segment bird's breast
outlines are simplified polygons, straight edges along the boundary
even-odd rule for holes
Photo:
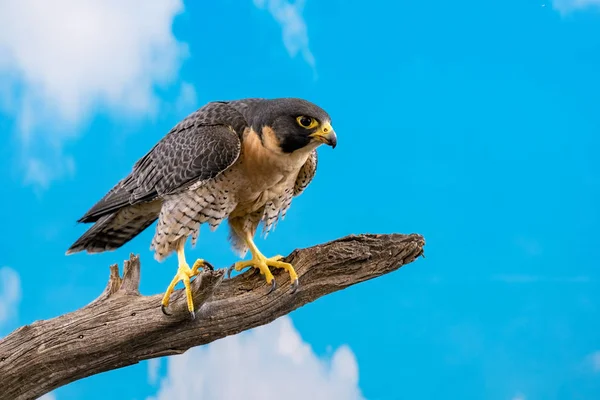
[[[275,152],[264,147],[257,135],[250,133],[244,137],[243,149],[239,159],[230,171],[232,177],[235,181],[235,192],[238,205],[231,215],[240,215],[257,211],[267,203],[284,195],[289,188],[293,188],[300,169],[307,159],[309,154],[297,153],[289,154]]]
[[[237,214],[244,215],[258,210],[267,203],[283,195],[288,187],[293,187],[296,175],[292,173],[282,173],[281,171],[256,169],[252,170],[245,167],[242,161],[234,173],[237,176],[234,178],[237,182],[234,193],[238,204],[233,214]]]

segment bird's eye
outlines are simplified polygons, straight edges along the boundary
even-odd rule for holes
[[[317,120],[313,118],[305,116],[298,116],[297,119],[298,124],[304,128],[309,129],[311,129],[317,126],[318,124]]]

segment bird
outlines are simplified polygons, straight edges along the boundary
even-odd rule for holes
[[[233,249],[242,259],[231,266],[234,271],[241,271],[249,267],[259,270],[270,287],[269,294],[277,287],[270,267],[286,270],[289,275],[293,293],[298,287],[298,276],[292,264],[281,261],[283,256],[265,257],[253,240],[261,223],[265,237],[280,219],[284,218],[294,198],[303,193],[316,174],[318,158],[316,149],[323,144],[336,148],[337,139],[329,113],[307,99],[291,98],[250,98],[226,101],[211,101],[190,114],[178,123],[149,151],[135,163],[130,173],[122,179],[86,212],[77,222],[94,224],[68,248],[66,255],[79,252],[96,253],[115,250],[128,242],[158,220],[150,247],[156,260],[162,262],[173,253],[177,254],[178,268],[161,301],[161,309],[167,316],[170,297],[176,285],[183,281],[189,315],[194,320],[195,313],[189,280],[205,269],[214,270],[213,265],[200,257],[190,267],[186,260],[184,248],[189,237],[194,247],[197,242],[201,225],[208,224],[212,232],[226,219],[229,227],[229,240]],[[251,260],[243,260],[249,249]]]

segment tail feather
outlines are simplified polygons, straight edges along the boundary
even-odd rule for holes
[[[96,253],[114,250],[120,247],[135,237],[153,223],[158,217],[160,210],[160,201],[127,207],[122,209],[114,213],[106,215],[97,220],[91,228],[87,231],[68,249],[66,254],[71,254],[82,251],[86,251],[89,253]]]

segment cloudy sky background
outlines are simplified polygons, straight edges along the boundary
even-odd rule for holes
[[[340,147],[321,151],[318,179],[294,204],[284,223],[261,246],[265,253],[283,253],[355,232],[419,232],[427,237],[427,258],[386,277],[336,293],[265,326],[182,354],[91,377],[55,391],[45,399],[104,398],[106,394],[129,399],[208,398],[305,399],[382,399],[450,397],[468,399],[584,399],[600,397],[600,370],[598,236],[600,185],[599,136],[600,0],[579,0],[482,2],[393,2],[253,0],[193,3],[176,0],[139,1],[94,0],[0,1],[0,126],[5,144],[1,148],[3,230],[0,257],[0,337],[23,324],[74,310],[94,299],[104,287],[109,264],[124,259],[129,252],[141,253],[143,265],[142,293],[161,293],[176,269],[173,260],[157,264],[148,249],[152,228],[118,251],[109,254],[64,256],[64,251],[85,229],[73,223],[181,118],[208,101],[246,97],[302,96],[328,109],[339,136]],[[206,258],[222,268],[234,262],[223,227],[213,234],[203,232],[199,245],[190,255]],[[328,211],[316,206],[325,201],[333,205]]]

